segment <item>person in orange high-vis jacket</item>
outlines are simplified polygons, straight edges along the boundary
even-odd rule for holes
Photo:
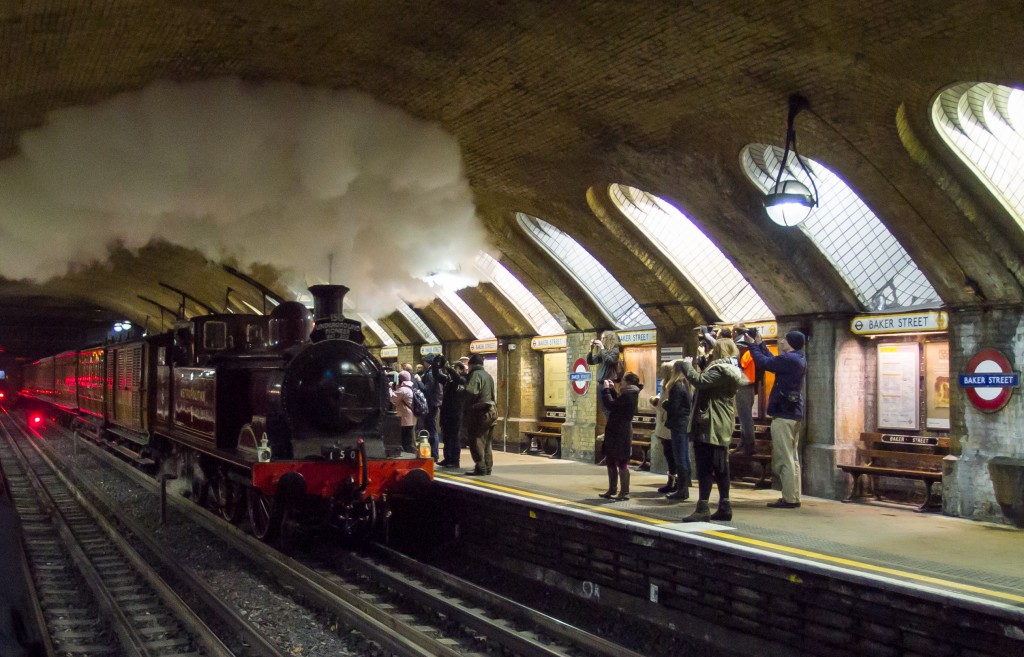
[[[741,432],[741,441],[737,448],[740,453],[748,457],[754,454],[755,448],[755,433],[752,412],[755,393],[756,370],[754,360],[749,351],[748,344],[750,337],[744,324],[740,323],[735,325],[732,330],[733,338],[740,350],[739,366],[748,382],[738,389],[736,397],[736,406]]]

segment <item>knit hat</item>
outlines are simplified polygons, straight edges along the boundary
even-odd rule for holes
[[[807,337],[801,331],[794,330],[787,333],[785,337],[788,344],[795,350],[799,350],[803,348]]]
[[[405,370],[404,370],[399,373],[399,381],[404,382],[411,381],[412,377],[411,373]]]

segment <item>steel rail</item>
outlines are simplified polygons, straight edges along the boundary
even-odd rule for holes
[[[382,553],[422,579],[435,583],[436,587],[406,581],[409,576],[347,554],[356,570],[361,570],[377,582],[386,581],[389,587],[407,599],[416,600],[420,606],[442,614],[476,633],[524,657],[565,657],[575,650],[605,657],[643,657],[637,653],[434,568],[417,562],[392,550],[382,548]],[[290,587],[303,589],[301,595],[331,609],[357,629],[382,644],[398,643],[391,648],[403,655],[402,647],[413,650],[413,654],[430,654],[448,657],[465,654],[451,647],[452,640],[439,641],[425,634],[420,628],[393,614],[391,605],[379,610],[372,596],[360,591],[334,574],[327,576],[275,551],[213,514],[189,501],[170,496],[171,503],[253,561],[262,566],[282,583]],[[83,442],[87,449],[132,479],[155,493],[159,491],[159,485],[132,466],[87,442]],[[534,635],[532,630],[520,631],[512,627],[510,621],[490,618],[486,612],[472,605],[499,611],[505,617],[542,632],[570,646],[569,650],[546,643]],[[337,606],[340,602],[354,608],[355,612],[343,612]],[[391,635],[381,640],[375,632],[382,628]],[[456,600],[452,597],[466,598],[471,604]],[[364,629],[363,623],[369,623],[370,630]]]
[[[122,647],[130,657],[144,657],[145,653],[142,647],[143,640],[134,629],[112,595],[103,582],[102,578],[89,559],[68,524],[16,445],[16,441],[4,426],[3,433],[13,456],[20,466],[26,479],[36,495],[36,501],[50,517],[56,531],[63,543],[66,551],[92,592],[95,601],[111,624],[111,628],[118,637]]]
[[[172,614],[200,643],[211,657],[234,657],[234,654],[198,616],[131,546],[85,497],[31,438],[26,435],[26,440],[43,462],[63,484],[82,508],[106,534],[111,543],[131,564],[135,570],[149,585],[160,600],[168,607]],[[102,581],[102,577],[88,558],[67,522],[65,512],[60,510],[19,446],[14,452],[37,492],[52,504],[51,511],[60,528],[62,535],[67,535],[75,548],[85,560],[83,573],[86,578],[95,582],[101,602],[118,621],[115,628],[131,654],[146,655],[153,654],[148,647],[149,641],[135,626]],[[12,437],[4,426],[9,442],[15,443]]]
[[[269,642],[265,635],[257,629],[255,625],[241,616],[237,609],[226,602],[196,574],[194,570],[183,565],[164,547],[153,537],[151,532],[133,518],[117,508],[110,496],[93,484],[79,477],[75,477],[77,486],[85,491],[100,505],[104,515],[115,517],[119,523],[123,525],[157,557],[163,567],[167,568],[239,635],[256,653],[265,657],[289,657]]]
[[[445,597],[438,599],[432,590],[440,589],[450,591],[474,605],[487,607],[527,625],[539,628],[550,635],[585,651],[589,655],[611,657],[645,657],[618,644],[569,624],[430,565],[421,562],[390,548],[377,544],[372,549],[410,574],[430,583],[429,585],[417,584],[401,579],[396,580],[399,586],[417,586],[440,603],[453,604],[451,595],[444,593]],[[374,577],[386,575],[390,580],[394,575],[381,571],[379,565],[362,556],[349,553],[347,557],[354,566],[367,569]],[[464,613],[460,608],[452,613]],[[500,627],[498,631],[507,631],[507,628]],[[473,612],[472,619],[478,615]]]
[[[273,577],[281,584],[308,600],[334,613],[351,627],[385,648],[403,657],[465,657],[465,653],[454,649],[414,625],[394,616],[388,609],[380,609],[350,590],[294,560],[281,554],[205,509],[188,500],[175,496],[167,496],[168,502],[181,512],[244,556]],[[159,492],[159,484],[128,464],[78,436],[73,436],[91,453],[155,494]]]

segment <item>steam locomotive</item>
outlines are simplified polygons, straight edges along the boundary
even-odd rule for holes
[[[165,476],[182,478],[195,502],[212,507],[230,521],[239,522],[247,512],[252,532],[263,541],[273,541],[282,532],[301,527],[333,527],[351,537],[364,537],[376,531],[386,531],[392,496],[418,496],[434,478],[429,449],[414,455],[401,452],[399,419],[390,413],[389,388],[381,365],[364,346],[361,324],[343,317],[342,302],[349,288],[339,285],[312,286],[314,313],[298,302],[283,302],[268,315],[214,314],[176,323],[172,331],[125,342],[67,352],[45,358],[25,367],[22,396],[56,406],[76,431]]]

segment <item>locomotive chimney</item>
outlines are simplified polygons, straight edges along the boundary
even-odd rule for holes
[[[343,300],[350,288],[343,285],[314,285],[308,288],[314,299],[314,318],[316,322],[344,319],[343,312]]]
[[[314,299],[314,315],[315,327],[310,337],[313,342],[329,339],[347,339],[361,344],[365,339],[359,322],[347,319],[343,316],[343,298],[350,289],[343,285],[323,284],[310,286],[309,291]]]

